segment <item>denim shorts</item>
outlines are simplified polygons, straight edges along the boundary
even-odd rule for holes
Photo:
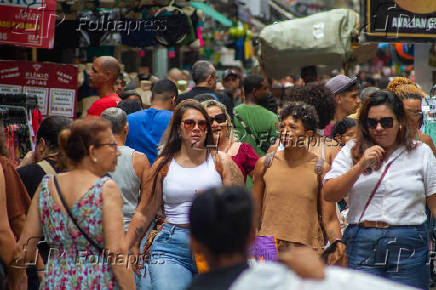
[[[386,278],[406,285],[423,289],[428,289],[430,276],[429,267],[429,253],[427,231],[426,224],[414,226],[397,226],[384,229],[359,227],[355,225],[349,225],[344,233],[343,238],[347,245],[347,251],[349,266],[350,268],[360,270]]]
[[[154,239],[150,256],[149,267],[149,271],[153,290],[182,289],[186,289],[191,283],[193,276],[197,274],[195,262],[190,249],[190,230],[172,225],[164,224],[162,229]]]

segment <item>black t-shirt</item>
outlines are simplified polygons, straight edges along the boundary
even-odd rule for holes
[[[46,174],[42,168],[37,164],[32,164],[19,168],[17,168],[17,172],[19,173],[20,177],[26,188],[31,198],[32,198],[36,191],[43,178]],[[52,167],[55,168],[55,162],[49,159],[44,159],[49,162]]]
[[[242,272],[249,268],[248,263],[242,263],[223,268],[221,268],[199,275],[194,278],[191,285],[188,289],[193,290],[207,289],[220,290],[229,289],[234,282],[235,282]]]

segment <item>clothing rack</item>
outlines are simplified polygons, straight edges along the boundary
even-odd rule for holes
[[[8,148],[10,157],[17,165],[20,161],[27,153],[33,149],[32,145],[31,134],[30,128],[28,124],[28,116],[27,111],[24,107],[20,106],[4,105],[0,105],[0,124],[2,125],[4,138]]]
[[[24,107],[27,111],[32,110],[38,108],[37,96],[35,95],[23,94],[0,94],[0,104],[5,105]]]

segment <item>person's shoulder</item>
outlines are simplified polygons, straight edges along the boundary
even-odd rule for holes
[[[17,168],[16,170],[19,174],[22,179],[32,177],[36,175],[36,174],[40,174],[39,175],[44,173],[43,169],[37,164],[30,164],[25,166]]]
[[[127,116],[127,117],[129,121],[131,120],[135,120],[142,117],[148,113],[146,112],[150,109],[146,109],[146,110],[137,111],[132,113]]]
[[[432,155],[433,157],[433,152],[429,145],[425,142],[423,141],[418,141],[414,140],[414,149],[411,150],[414,151],[418,154],[421,155]]]
[[[346,143],[342,148],[342,150],[350,150],[355,146],[356,142],[356,140],[354,139],[352,139]]]
[[[1,156],[0,154],[0,164],[2,165],[3,169],[3,170],[10,169],[11,169],[11,168],[15,170],[15,167],[13,163],[10,159],[5,156]]]
[[[254,110],[256,110],[260,113],[261,113],[272,116],[277,117],[277,115],[273,112],[269,110],[261,105],[255,105],[257,106],[253,106]]]
[[[179,94],[177,98],[178,102],[181,102],[182,101],[193,97],[194,93],[191,88],[191,90],[188,91],[181,94]]]
[[[249,144],[247,143],[241,143],[239,149],[240,150],[247,152],[255,152],[254,148]]]
[[[433,145],[434,147],[433,139],[428,135],[424,133],[421,133],[420,140],[424,143],[429,146],[429,147]]]

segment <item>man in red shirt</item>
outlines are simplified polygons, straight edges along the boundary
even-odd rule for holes
[[[121,100],[118,96],[114,91],[114,84],[120,72],[120,66],[118,60],[110,56],[102,56],[95,59],[93,63],[92,68],[89,72],[90,87],[97,89],[100,99],[95,101],[91,106],[88,111],[88,116],[100,116],[101,113],[108,108],[112,107],[116,107]]]

